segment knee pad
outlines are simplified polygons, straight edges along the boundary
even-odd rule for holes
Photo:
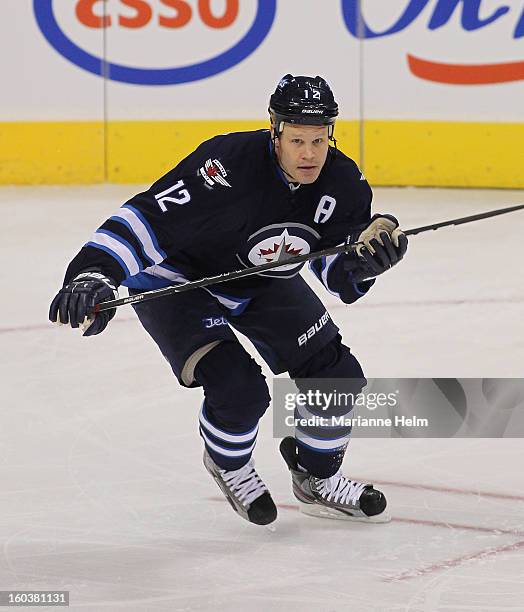
[[[230,431],[244,431],[256,425],[268,407],[271,399],[268,388],[260,367],[238,342],[223,341],[201,358],[195,368],[195,378],[204,389],[206,408],[207,413],[217,425],[225,427]]]
[[[201,359],[221,343],[221,340],[217,340],[198,348],[186,361],[182,369],[180,376],[180,380],[182,384],[188,387],[192,387],[196,385],[195,370]]]

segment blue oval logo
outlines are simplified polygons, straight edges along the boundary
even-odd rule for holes
[[[53,8],[53,0],[33,0],[33,8],[38,25],[42,33],[51,46],[64,57],[81,68],[96,75],[105,77],[114,81],[140,85],[172,85],[205,79],[227,70],[240,63],[257,49],[266,38],[273,24],[276,13],[276,0],[258,0],[256,16],[250,28],[244,36],[232,47],[213,58],[194,64],[170,68],[139,68],[106,62],[101,58],[91,54],[78,46],[62,31],[56,19]]]

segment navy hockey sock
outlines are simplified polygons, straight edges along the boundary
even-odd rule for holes
[[[213,460],[220,468],[228,470],[237,470],[247,463],[255,446],[259,420],[264,413],[270,401],[269,392],[259,365],[254,361],[238,342],[222,342],[201,360],[195,370],[195,378],[204,387],[205,399],[199,416],[200,426],[200,433],[205,443],[207,451]]]
[[[294,417],[307,420],[317,416],[317,422],[322,425],[298,425],[295,431],[298,463],[312,475],[319,478],[327,478],[335,474],[341,466],[351,434],[351,425],[341,424],[340,419],[349,420],[353,408],[352,403],[331,407],[327,411],[325,406],[308,403],[306,406],[297,407]],[[358,394],[366,383],[361,366],[355,357],[351,354],[350,349],[341,343],[341,337],[337,336],[321,350],[299,368],[290,373],[302,393],[314,392],[333,393],[331,383],[322,384],[323,379],[346,379],[346,385],[354,394]],[[336,425],[330,418],[337,419]]]
[[[347,445],[336,450],[331,450],[327,452],[323,453],[302,444],[299,438],[296,438],[297,448],[297,463],[310,474],[318,478],[327,478],[334,475],[340,468],[345,455]]]
[[[238,470],[250,460],[252,452],[255,446],[258,429],[258,422],[252,429],[242,432],[232,433],[214,425],[210,421],[206,411],[205,402],[203,402],[199,417],[200,426],[199,428],[200,434],[204,441],[207,451],[212,459],[221,469],[232,470]]]

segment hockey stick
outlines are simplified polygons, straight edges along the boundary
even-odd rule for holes
[[[342,253],[356,247],[358,243],[348,245],[341,245],[315,252],[266,263],[241,270],[233,271],[210,277],[203,278],[195,281],[189,281],[183,284],[157,289],[118,299],[102,302],[96,305],[94,313],[111,309],[122,305],[145,301],[190,290],[245,277],[290,264],[291,259],[293,264],[300,263],[323,257]],[[487,212],[410,229],[404,232],[406,236],[415,235],[424,232],[439,229],[443,227],[459,225],[524,209],[524,204],[511,207]]]

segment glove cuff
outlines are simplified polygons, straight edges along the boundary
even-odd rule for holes
[[[344,266],[344,271],[348,273],[355,285],[374,279],[376,275],[371,270],[364,259],[358,255],[356,251],[354,249],[346,255],[343,266]]]

